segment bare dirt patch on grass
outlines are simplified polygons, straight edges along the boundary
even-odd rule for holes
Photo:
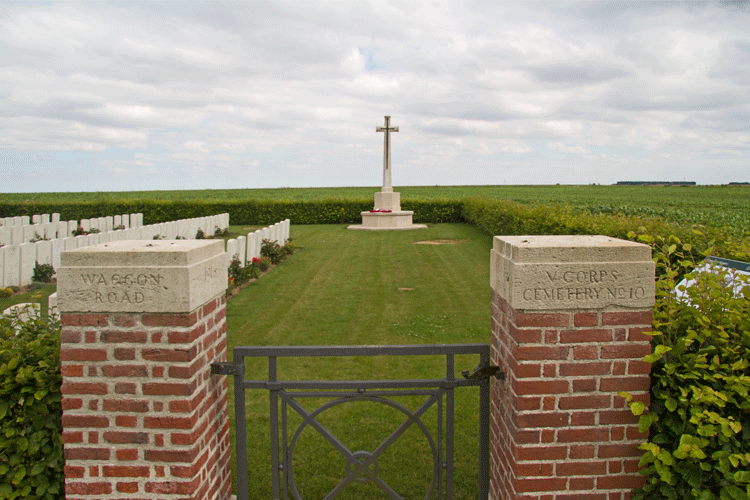
[[[432,240],[426,240],[413,242],[413,244],[418,244],[439,245],[444,245],[457,244],[469,241],[468,239],[436,239]]]

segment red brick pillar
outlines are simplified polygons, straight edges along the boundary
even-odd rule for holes
[[[498,500],[532,499],[541,500],[624,500],[630,498],[630,490],[643,484],[637,465],[642,452],[636,448],[646,437],[638,432],[637,421],[617,391],[630,391],[637,400],[648,402],[650,365],[641,359],[650,352],[649,337],[642,332],[650,331],[654,298],[654,269],[649,246],[601,236],[497,236],[494,241],[491,270],[492,298],[492,361],[506,373],[506,381],[493,383],[491,409],[491,498]]]
[[[58,299],[62,322],[61,343],[64,460],[66,499],[228,499],[231,492],[227,377],[210,376],[210,362],[226,360],[226,258],[221,241],[179,241],[119,241],[62,253],[58,277]]]

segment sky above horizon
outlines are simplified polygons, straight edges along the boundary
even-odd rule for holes
[[[694,181],[704,185],[750,181],[750,2],[536,1],[304,1],[1,2],[0,7],[0,192],[98,191],[302,187],[375,186],[382,184],[383,134],[375,131],[387,114],[400,131],[392,135],[393,185],[613,184],[619,181]]]

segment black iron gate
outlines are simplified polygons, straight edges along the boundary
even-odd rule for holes
[[[302,500],[294,479],[292,460],[295,445],[302,431],[309,426],[316,431],[347,459],[342,481],[323,498],[332,500],[350,484],[371,482],[393,499],[403,499],[381,476],[378,457],[412,426],[417,426],[428,441],[432,454],[432,477],[425,499],[453,499],[454,406],[454,388],[476,386],[480,387],[480,410],[478,456],[479,500],[487,499],[489,490],[489,376],[501,377],[502,373],[490,365],[490,344],[443,344],[435,345],[362,346],[256,347],[236,347],[233,351],[233,363],[212,363],[212,374],[234,375],[237,482],[237,499],[248,500],[245,406],[245,389],[267,389],[270,394],[271,457],[273,499],[292,498]],[[285,357],[368,356],[417,356],[445,356],[445,377],[437,379],[389,380],[353,380],[299,381],[278,380],[277,359]],[[406,419],[376,449],[352,451],[316,419],[326,409],[354,401],[368,401],[386,405],[402,413]],[[268,376],[266,380],[245,380],[245,360],[249,357],[268,357]],[[454,356],[478,353],[480,362],[473,372],[463,371],[463,380],[454,376]],[[433,406],[437,405],[437,429],[435,439],[420,418]],[[392,399],[398,396],[425,396],[424,402],[413,412]],[[331,398],[328,402],[310,413],[298,402],[300,398]],[[287,408],[301,416],[302,423],[290,438],[287,426]],[[281,402],[281,441],[279,434],[279,402]],[[445,401],[445,414],[443,423],[443,401]]]

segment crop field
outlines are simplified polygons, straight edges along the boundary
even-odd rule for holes
[[[471,196],[507,199],[524,203],[562,203],[594,213],[616,213],[641,216],[658,216],[680,224],[699,224],[742,228],[750,226],[750,186],[627,186],[605,185],[520,185],[516,186],[420,186],[396,187],[403,200],[428,200],[437,199],[458,200]],[[56,193],[0,193],[0,203],[100,202],[117,200],[212,201],[272,200],[309,201],[332,199],[372,199],[373,194],[380,187],[343,187],[339,188],[298,188],[165,191]]]

